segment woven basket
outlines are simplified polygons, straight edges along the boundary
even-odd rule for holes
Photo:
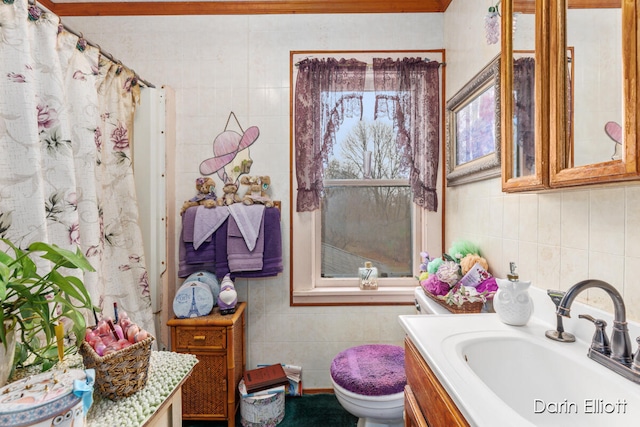
[[[457,314],[462,314],[481,313],[483,306],[483,301],[471,302],[465,302],[460,306],[454,305],[450,305],[441,299],[438,298],[434,295],[422,288],[426,296],[428,297],[452,313]]]
[[[126,348],[102,357],[97,354],[88,342],[82,341],[79,351],[83,358],[85,368],[94,368],[96,373],[95,386],[100,394],[112,400],[116,400],[129,396],[138,391],[146,385],[152,344],[154,337],[151,336]]]

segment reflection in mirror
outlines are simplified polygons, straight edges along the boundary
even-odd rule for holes
[[[621,128],[623,124],[622,49],[622,16],[620,7],[621,1],[616,2],[604,1],[600,3],[607,8],[574,9],[570,0],[566,18],[566,45],[574,47],[575,57],[572,64],[567,64],[569,71],[571,65],[575,66],[575,74],[567,88],[567,94],[573,85],[574,107],[574,115],[573,138],[571,138],[572,125],[567,128],[567,145],[573,140],[573,163],[568,156],[566,167],[575,167],[619,159],[623,142]],[[616,8],[610,7],[617,3]]]
[[[518,24],[513,26],[513,65],[512,69],[513,117],[512,154],[513,177],[518,177],[534,175],[536,171],[535,156],[535,34],[535,14],[515,12],[512,19]]]
[[[513,160],[514,176],[525,176],[535,174],[535,60],[533,50],[529,53],[514,51],[513,72]]]

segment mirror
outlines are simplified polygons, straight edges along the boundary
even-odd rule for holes
[[[557,19],[551,19],[551,51],[556,53],[551,59],[550,81],[551,91],[551,102],[550,161],[551,167],[550,186],[557,187],[615,181],[637,178],[636,122],[637,96],[637,2],[617,0],[555,0],[550,12],[557,15]],[[569,46],[573,48],[571,59],[561,53]],[[573,100],[573,109],[567,107],[568,100]]]
[[[567,96],[574,98],[574,122],[580,126],[568,126],[567,144],[571,142],[569,138],[573,133],[573,164],[568,166],[583,166],[589,164],[621,159],[621,126],[623,122],[622,105],[622,41],[620,0],[617,0],[618,6],[613,8],[568,9],[566,17],[566,44],[574,47],[574,54],[579,51],[579,55],[565,65],[569,71],[571,65],[578,67],[579,73],[567,82]]]
[[[502,191],[520,191],[548,187],[547,149],[548,131],[548,106],[548,86],[542,79],[547,76],[546,68],[548,63],[548,43],[544,42],[541,35],[547,34],[548,22],[547,16],[548,0],[504,0],[502,4],[502,28],[514,29],[502,32],[502,61],[501,66],[506,72],[502,73],[502,119],[501,123],[503,143],[502,158]]]
[[[639,7],[636,0],[504,0],[502,4],[502,28],[512,28],[516,18],[515,31],[503,31],[502,36],[502,150],[502,189],[507,192],[532,190],[612,182],[639,178],[640,155],[637,142],[638,122],[638,81],[640,66],[638,62],[638,31]],[[524,119],[519,113],[525,106],[517,104],[525,98],[518,96],[518,60],[524,52],[531,56],[532,39],[534,48],[533,57],[535,61],[533,125],[534,149],[521,138],[528,129],[519,128]],[[524,30],[534,21],[534,36]]]

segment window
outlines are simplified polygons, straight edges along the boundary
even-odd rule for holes
[[[346,53],[330,56],[355,58],[367,63],[362,93],[346,90],[337,91],[323,90],[316,95],[317,107],[323,111],[338,111],[339,120],[327,120],[327,113],[316,124],[322,137],[332,132],[331,146],[322,157],[322,196],[318,208],[310,212],[294,212],[292,219],[292,304],[387,304],[412,302],[420,251],[426,249],[427,235],[431,237],[438,249],[441,244],[440,221],[436,219],[432,227],[426,227],[427,216],[437,218],[437,213],[428,213],[413,202],[410,164],[404,160],[406,153],[398,143],[399,126],[395,125],[393,114],[380,106],[407,95],[400,91],[374,91],[372,61],[377,54],[369,52],[365,54]],[[378,290],[360,291],[357,273],[367,260],[379,269]],[[439,52],[411,52],[411,55],[434,58],[441,63],[443,54]],[[292,64],[309,56],[309,52],[292,54]],[[291,179],[294,207],[297,195],[295,178]],[[361,111],[354,107],[354,100],[361,103]],[[296,66],[292,65],[293,81],[295,82]],[[295,144],[292,144],[292,154],[296,159]],[[408,53],[398,53],[400,59]],[[389,51],[379,55],[389,56]]]
[[[319,217],[320,235],[320,279],[349,279],[338,282],[342,285],[351,284],[359,268],[369,261],[377,267],[380,278],[413,277],[412,252],[412,204],[409,183],[408,166],[402,162],[402,154],[396,147],[396,134],[391,120],[383,117],[373,121],[375,93],[367,90],[363,97],[363,120],[358,117],[344,118],[336,139],[336,144],[328,157],[328,164],[324,171],[324,195],[322,199]],[[319,280],[318,286],[336,285],[336,280]]]

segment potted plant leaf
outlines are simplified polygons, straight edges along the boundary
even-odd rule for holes
[[[49,369],[59,360],[56,332],[56,325],[65,324],[69,333],[70,340],[64,340],[64,352],[68,354],[75,350],[75,343],[81,343],[84,337],[86,327],[85,312],[92,309],[91,299],[81,279],[72,273],[95,271],[78,248],[75,252],[42,242],[35,242],[29,245],[27,249],[21,249],[6,239],[0,239],[10,249],[6,251],[0,250],[0,344],[6,349],[12,335],[16,333],[16,350],[13,362],[14,366],[23,366],[41,364],[43,370]],[[6,379],[0,378],[0,387]]]

